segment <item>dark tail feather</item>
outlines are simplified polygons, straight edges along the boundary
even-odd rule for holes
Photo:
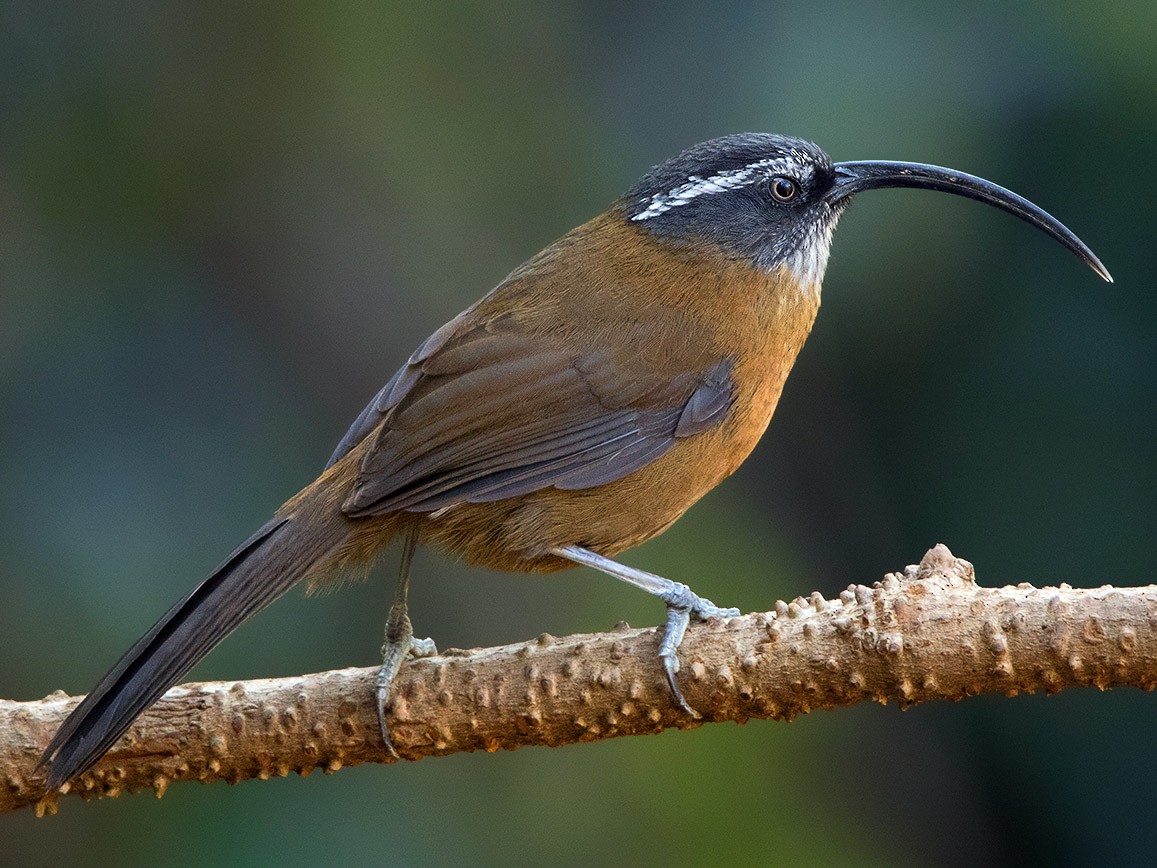
[[[293,518],[277,517],[266,524],[234,551],[209,577],[167,612],[122,658],[66,719],[41,757],[40,765],[50,765],[45,785],[49,792],[91,767],[121,736],[141,712],[151,705],[240,624],[284,594],[343,540],[343,533],[301,527]]]

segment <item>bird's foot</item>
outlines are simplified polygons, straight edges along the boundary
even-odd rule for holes
[[[740,611],[734,608],[721,608],[694,593],[687,585],[667,579],[661,576],[619,563],[610,558],[577,545],[551,547],[550,553],[579,564],[591,567],[648,592],[662,600],[667,606],[667,620],[659,652],[676,703],[684,712],[696,719],[701,717],[685,700],[676,678],[680,668],[677,652],[691,619],[704,620],[714,617],[739,617]]]
[[[387,638],[382,647],[382,663],[375,682],[376,688],[376,701],[380,731],[386,751],[394,758],[399,758],[389,735],[386,717],[386,709],[389,702],[392,683],[406,658],[425,658],[438,655],[438,649],[431,638],[419,639],[413,637],[408,618],[404,621],[406,628],[401,636],[391,637],[387,634]]]
[[[722,608],[697,595],[684,584],[672,582],[671,587],[658,595],[667,605],[667,616],[666,627],[660,644],[659,653],[669,684],[677,705],[692,718],[698,719],[702,716],[687,703],[676,678],[680,665],[677,652],[692,617],[700,621],[715,617],[739,617],[740,611],[736,608]]]

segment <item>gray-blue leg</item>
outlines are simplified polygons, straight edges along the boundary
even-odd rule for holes
[[[687,713],[697,719],[700,715],[688,705],[676,680],[680,667],[677,652],[692,616],[701,621],[711,617],[739,617],[740,611],[734,608],[721,608],[695,594],[687,585],[669,580],[657,575],[625,565],[581,547],[572,545],[551,548],[550,552],[555,555],[598,570],[635,586],[656,596],[668,606],[667,621],[659,652],[673,694],[678,705]]]
[[[432,639],[415,639],[408,613],[408,594],[411,564],[418,539],[418,532],[415,527],[407,531],[403,548],[399,584],[388,616],[382,648],[382,664],[376,680],[377,707],[380,730],[385,747],[392,756],[398,757],[388,733],[385,710],[393,680],[407,657],[429,657],[437,654],[437,649]]]

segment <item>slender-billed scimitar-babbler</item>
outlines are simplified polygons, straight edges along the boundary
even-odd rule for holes
[[[695,502],[739,467],[766,429],[785,381],[816,317],[833,230],[855,194],[878,188],[915,187],[962,195],[1001,208],[1048,232],[1109,281],[1109,273],[1084,243],[1051,215],[1010,191],[968,174],[924,164],[876,161],[834,163],[812,142],[774,134],[737,134],[698,144],[652,168],[605,211],[548,246],[422,343],[354,421],[321,475],[295,495],[135,643],[66,720],[43,753],[49,791],[93,766],[139,715],[240,624],[305,579],[315,589],[366,563],[397,538],[403,547],[401,580],[388,620],[376,697],[386,745],[389,684],[408,654],[434,653],[432,642],[414,638],[406,608],[411,556],[418,543],[432,545],[474,564],[497,570],[547,573],[585,564],[652,593],[666,604],[668,615],[658,654],[676,704],[693,715],[680,690],[678,650],[690,620],[739,614],[702,599],[683,584],[618,563],[614,556],[665,531]]]

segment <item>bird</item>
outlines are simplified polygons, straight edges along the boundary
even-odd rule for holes
[[[386,711],[393,679],[406,658],[437,653],[432,641],[416,639],[406,610],[412,556],[419,543],[442,550],[470,564],[501,571],[549,574],[583,564],[651,593],[668,607],[657,656],[677,708],[696,716],[679,686],[679,646],[691,621],[738,616],[738,609],[717,607],[682,583],[619,563],[615,556],[664,532],[701,497],[738,469],[767,428],[790,371],[816,319],[834,229],[855,195],[880,188],[922,188],[971,198],[1004,210],[1043,230],[1083,259],[1106,282],[1113,278],[1089,248],[1059,221],[1028,200],[980,177],[928,164],[887,161],[836,162],[809,140],[769,133],[739,133],[699,143],[652,167],[605,210],[529,258],[487,294],[425,339],[356,418],[318,477],[293,496],[136,642],[68,716],[42,753],[46,792],[91,769],[140,715],[239,625],[304,580],[313,591],[365,567],[394,540],[402,545],[400,577],[387,620],[375,696],[383,742],[392,754]]]

